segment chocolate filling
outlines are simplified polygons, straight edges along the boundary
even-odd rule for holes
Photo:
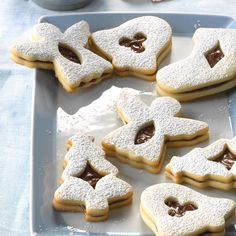
[[[104,78],[105,76],[105,78],[111,74],[109,73],[103,73],[101,77],[99,78],[95,78],[89,81],[85,82],[82,81],[79,86],[80,87],[82,88],[83,87],[86,85],[91,85],[95,83],[102,78]]]
[[[119,45],[127,47],[130,47],[133,51],[137,53],[141,53],[141,52],[145,51],[145,49],[143,45],[142,44],[146,39],[146,37],[141,33],[137,33],[137,35],[136,33],[132,39],[130,39],[125,37],[120,39],[119,44]]]
[[[79,86],[80,87],[82,87],[86,84],[91,84],[95,82],[96,82],[97,79],[93,79],[87,82],[81,82]]]
[[[83,211],[83,213],[86,209],[87,208],[83,205],[78,206],[80,207],[81,211]]]
[[[89,163],[88,163],[84,171],[79,177],[80,178],[87,182],[94,188],[95,188],[97,183],[97,182],[104,176],[98,173],[93,169],[92,168]]]
[[[81,64],[80,60],[76,53],[74,53],[71,49],[64,45],[60,44],[58,45],[58,49],[62,56],[71,61],[75,63]]]
[[[109,202],[109,206],[115,205],[115,204],[124,202],[129,198],[125,199],[118,199],[110,203]]]
[[[219,43],[216,48],[215,46],[212,50],[211,50],[205,54],[205,56],[211,68],[213,68],[224,56],[224,55],[221,49]]]
[[[136,136],[135,140],[135,144],[141,144],[146,142],[154,136],[155,132],[155,127],[153,123],[150,125],[145,127],[140,130],[139,131]]]
[[[228,150],[226,150],[221,156],[214,160],[211,160],[217,162],[218,162],[225,166],[226,169],[229,170],[231,169],[233,165],[236,160],[236,156],[233,154]]]
[[[184,214],[188,211],[193,211],[197,209],[197,208],[194,204],[190,203],[186,203],[182,205],[176,200],[172,199],[167,199],[165,202],[165,203],[170,209],[169,208],[168,214],[173,217],[176,216],[176,217],[180,217],[184,216]]]

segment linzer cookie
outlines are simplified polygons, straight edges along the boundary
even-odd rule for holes
[[[113,208],[122,206],[131,203],[132,199],[132,187],[124,181],[116,177],[118,173],[118,169],[105,159],[103,151],[93,143],[93,138],[86,135],[75,135],[69,139],[68,144],[69,149],[65,157],[64,166],[65,168],[62,175],[61,180],[62,183],[56,191],[54,196],[53,203],[54,208],[59,211],[85,212],[86,221],[101,221],[107,219],[109,210],[109,208]]]
[[[47,69],[54,70],[57,77],[64,88],[70,92],[74,91],[79,87],[87,87],[92,84],[99,83],[102,79],[111,75],[112,71],[112,65],[107,61],[85,48],[88,42],[88,38],[90,37],[89,27],[86,21],[81,21],[81,22],[74,24],[63,33],[55,26],[48,23],[41,23],[35,26],[33,29],[31,37],[31,41],[17,43],[10,48],[11,57],[16,63],[24,65],[28,67]]]
[[[194,34],[193,39],[195,45],[191,53],[188,57],[167,66],[158,71],[157,76],[157,90],[160,95],[173,97],[180,101],[187,101],[228,90],[236,85],[236,45],[235,41],[236,33],[236,29],[220,29],[198,28]]]
[[[236,188],[236,137],[231,140],[225,139],[221,139],[204,148],[196,148],[191,151],[185,155],[181,157],[173,157],[170,162],[166,167],[166,175],[174,181],[178,183],[186,182],[195,186],[202,188],[209,186],[225,190]]]
[[[125,125],[112,132],[103,138],[102,145],[108,156],[115,156],[122,161],[130,164],[138,168],[142,168],[152,173],[156,173],[160,171],[165,153],[166,146],[177,147],[194,145],[207,139],[208,137],[208,125],[203,122],[185,118],[178,117],[180,112],[181,106],[175,99],[167,97],[157,98],[153,101],[150,107],[143,103],[137,95],[125,91],[120,94],[117,104],[117,110],[118,114],[123,121]]]
[[[141,201],[140,212],[142,218],[147,225],[156,235],[173,236],[201,235],[205,233],[213,233],[224,234],[225,230],[225,225],[234,214],[236,205],[232,200],[221,198],[214,198],[199,193],[191,189],[181,185],[164,183],[151,186],[144,190],[141,196]]]
[[[133,19],[115,28],[99,31],[92,34],[90,42],[94,51],[101,55],[105,58],[112,62],[116,73],[121,76],[126,75],[133,75],[148,80],[155,80],[155,75],[160,63],[167,55],[170,51],[171,47],[171,39],[172,31],[170,25],[165,21],[157,17],[151,16],[145,16]]]

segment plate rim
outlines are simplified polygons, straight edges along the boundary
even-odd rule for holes
[[[236,20],[231,16],[226,15],[222,14],[218,14],[210,13],[211,14],[194,12],[192,13],[184,12],[164,11],[166,12],[150,11],[105,11],[95,12],[87,11],[85,12],[70,13],[52,14],[46,14],[40,17],[39,16],[38,23],[42,23],[46,18],[67,17],[65,16],[88,15],[95,15],[114,14],[118,15],[121,14],[143,14],[141,13],[148,14],[160,14],[165,15],[169,14],[173,15],[182,16],[180,15],[187,16],[191,16],[218,17],[223,18],[234,21]]]

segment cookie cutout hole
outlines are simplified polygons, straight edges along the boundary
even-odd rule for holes
[[[214,48],[213,48],[206,53],[205,52],[205,57],[207,60],[211,68],[213,68],[224,56],[224,55],[221,49],[219,42],[218,43]]]
[[[61,55],[67,59],[75,63],[80,64],[81,64],[81,62],[77,54],[71,49],[67,46],[63,44],[59,44],[58,47],[58,49]]]
[[[84,171],[79,177],[80,178],[87,182],[94,188],[95,188],[97,183],[97,182],[104,176],[98,173],[91,167],[89,163],[87,163],[87,165]]]
[[[173,198],[169,198],[165,200],[165,204],[171,209],[168,210],[168,214],[173,217],[180,217],[184,216],[187,211],[193,211],[197,209],[197,206],[193,203],[186,203],[182,205],[175,199]]]
[[[142,33],[136,33],[132,39],[125,37],[124,37],[119,40],[119,45],[122,46],[128,47],[132,49],[131,50],[135,52],[136,53],[140,53],[145,51],[145,46],[144,48],[143,43],[146,39],[146,36]]]
[[[145,143],[146,142],[151,139],[154,135],[155,133],[155,129],[154,122],[152,122],[152,123],[146,126],[139,130],[135,138],[135,143],[136,145]]]
[[[231,150],[226,149],[220,156],[213,160],[210,161],[212,161],[221,163],[227,170],[231,170],[231,169],[234,164],[236,160],[236,155],[231,152],[229,151]]]

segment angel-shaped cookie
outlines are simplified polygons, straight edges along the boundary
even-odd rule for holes
[[[208,139],[208,125],[204,122],[183,118],[176,117],[180,114],[181,105],[174,99],[169,97],[157,98],[153,101],[150,107],[143,103],[137,95],[131,94],[128,92],[122,92],[117,103],[117,110],[118,114],[125,124],[125,125],[105,136],[102,141],[102,145],[107,155],[113,156],[114,155],[122,161],[127,162],[138,168],[142,168],[152,173],[156,173],[160,171],[161,168],[166,146],[176,147],[193,145]]]
[[[174,156],[166,167],[166,175],[177,183],[186,182],[198,187],[203,188],[209,186],[225,190],[236,188],[236,138],[230,139],[220,139],[208,146],[204,148],[196,148],[191,151],[185,155],[181,157]]]
[[[124,181],[116,177],[118,173],[118,169],[105,159],[103,151],[94,144],[92,137],[82,134],[78,135],[75,135],[69,139],[68,145],[69,149],[65,157],[64,166],[65,168],[62,175],[61,181],[62,183],[56,191],[54,196],[53,203],[54,208],[59,211],[80,211],[85,212],[86,220],[89,221],[101,221],[107,219],[109,208],[119,207],[128,204],[132,201],[132,187]]]
[[[133,75],[148,80],[155,80],[155,76],[160,63],[168,54],[171,48],[171,39],[172,31],[170,25],[162,19],[152,16],[143,16],[128,21],[117,27],[111,29],[98,31],[91,35],[91,47],[99,54],[111,61],[114,67],[115,72],[119,75]]]
[[[200,28],[196,30],[193,36],[193,40],[195,44],[190,56],[167,66],[158,71],[156,78],[157,78],[157,90],[160,95],[173,97],[180,101],[186,101],[228,90],[236,85],[236,45],[235,41],[236,33],[236,29],[220,29]]]
[[[173,236],[201,235],[204,233],[215,233],[224,234],[225,228],[225,222],[235,214],[235,202],[229,199],[210,197],[199,193],[191,189],[181,185],[164,183],[151,186],[144,190],[141,196],[141,201],[140,212],[143,220],[152,230],[156,235]]]
[[[74,24],[63,33],[54,25],[47,23],[38,23],[33,29],[31,37],[31,41],[17,43],[10,48],[11,58],[17,63],[33,68],[38,68],[54,70],[57,77],[64,88],[69,92],[74,91],[79,87],[86,87],[92,84],[97,83],[112,73],[112,65],[107,61],[87,49],[86,48],[90,35],[88,22],[82,21],[81,22]]]

